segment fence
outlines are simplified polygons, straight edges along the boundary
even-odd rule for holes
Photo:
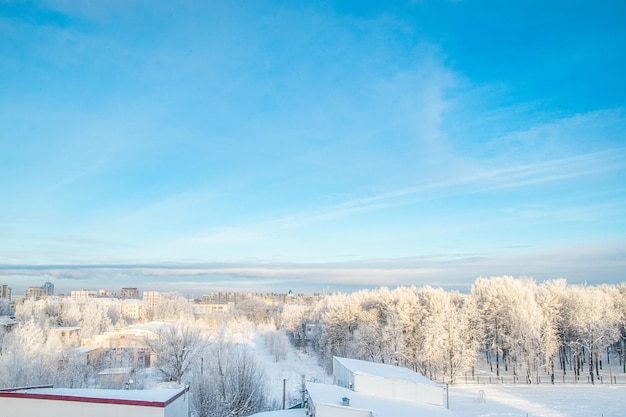
[[[529,378],[512,375],[502,376],[482,375],[476,376],[466,375],[455,378],[454,384],[545,384],[591,384],[592,382],[589,374],[577,376],[573,375],[555,375],[553,381],[549,375],[539,376],[533,376]],[[593,384],[626,384],[626,375],[613,375],[612,377],[607,375],[601,375],[598,377],[594,376]]]

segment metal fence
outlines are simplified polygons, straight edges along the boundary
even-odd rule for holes
[[[626,384],[626,374],[614,375],[601,375],[598,377],[594,376],[593,382],[589,374],[577,376],[575,375],[555,375],[553,380],[550,375],[536,376],[529,378],[512,375],[503,376],[483,375],[477,375],[475,376],[467,375],[455,377],[454,384],[529,384],[596,384]]]

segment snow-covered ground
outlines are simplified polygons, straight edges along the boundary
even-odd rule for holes
[[[450,409],[462,417],[493,417],[497,416],[538,417],[621,417],[626,416],[626,385],[560,385],[554,386],[546,384],[542,385],[484,385],[450,386]],[[479,390],[484,390],[485,403],[479,402]]]

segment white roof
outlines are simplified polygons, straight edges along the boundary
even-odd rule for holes
[[[399,366],[383,364],[360,360],[344,358],[335,356],[334,358],[345,367],[356,374],[363,374],[381,377],[389,379],[409,381],[422,384],[434,385],[437,386],[438,384],[420,374],[409,369]]]
[[[99,372],[98,375],[112,375],[129,374],[133,371],[133,367],[120,367],[116,368],[109,368]]]
[[[376,417],[418,417],[422,416],[435,417],[457,417],[457,414],[441,406],[436,406],[404,400],[372,396],[372,395],[356,392],[335,385],[306,382],[306,388],[312,401],[318,404],[330,404],[339,407],[348,407],[373,411]],[[342,405],[342,400],[346,396],[349,400],[349,406]]]
[[[91,399],[102,399],[128,401],[160,402],[165,403],[179,395],[186,387],[182,387],[177,389],[162,389],[140,390],[93,389],[50,388],[27,389],[8,392],[6,394],[15,393],[36,396],[50,396],[67,397],[86,400]]]
[[[129,330],[133,331],[150,332],[157,332],[163,328],[163,327],[168,325],[168,323],[162,322],[153,321],[153,322],[146,323],[129,326]]]
[[[306,415],[304,409],[292,409],[288,410],[279,410],[257,413],[250,416],[252,417],[303,417]]]

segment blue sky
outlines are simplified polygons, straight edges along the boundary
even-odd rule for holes
[[[197,294],[218,289],[309,292],[389,285],[431,285],[467,289],[475,277],[498,275],[530,276],[540,280],[563,277],[570,282],[623,282],[626,263],[626,36],[625,2],[451,1],[379,2],[356,1],[320,2],[166,2],[114,1],[0,2],[0,282],[14,286],[14,292],[50,279],[63,291],[79,287],[116,289],[128,285]]]

